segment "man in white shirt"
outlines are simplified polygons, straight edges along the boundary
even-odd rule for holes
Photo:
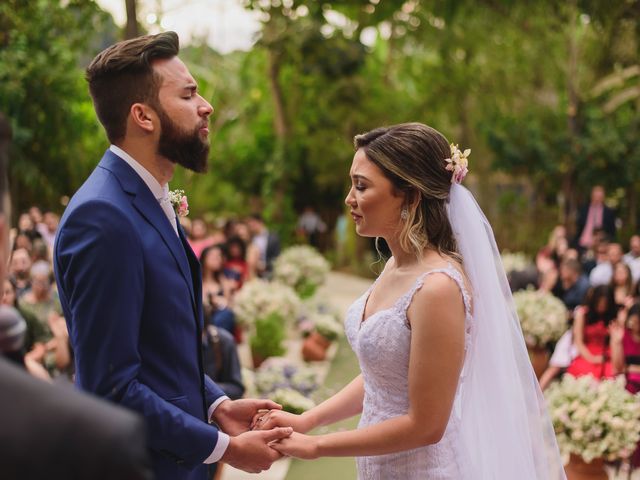
[[[606,261],[598,263],[590,273],[589,278],[589,282],[592,287],[609,284],[612,278],[614,266],[618,263],[622,261],[623,254],[623,250],[621,245],[617,243],[611,243],[608,247],[608,257]]]

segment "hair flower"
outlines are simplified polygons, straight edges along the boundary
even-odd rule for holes
[[[457,144],[451,144],[451,157],[444,160],[447,161],[446,170],[452,172],[451,183],[455,183],[460,184],[464,179],[468,172],[468,157],[472,150],[467,149],[463,152],[459,149]]]
[[[176,213],[180,217],[186,217],[189,213],[189,207],[187,197],[185,194],[184,190],[175,190],[169,191],[169,198],[172,205]]]

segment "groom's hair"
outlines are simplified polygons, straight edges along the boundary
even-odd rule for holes
[[[143,103],[159,109],[158,93],[162,80],[159,74],[154,72],[152,64],[155,60],[173,58],[179,54],[179,41],[176,32],[164,32],[159,34],[143,36],[117,43],[100,52],[86,69],[86,76],[96,112],[110,142],[115,143],[123,139],[126,133],[126,122],[131,106],[135,103]]]

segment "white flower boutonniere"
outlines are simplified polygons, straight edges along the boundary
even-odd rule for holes
[[[185,194],[184,190],[180,189],[169,191],[169,198],[172,205],[176,213],[180,217],[186,217],[189,213],[189,207],[187,197]]]

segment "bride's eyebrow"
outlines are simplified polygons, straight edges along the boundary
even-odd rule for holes
[[[353,180],[361,180],[368,181],[370,180],[366,177],[360,174],[352,174],[351,176]]]

